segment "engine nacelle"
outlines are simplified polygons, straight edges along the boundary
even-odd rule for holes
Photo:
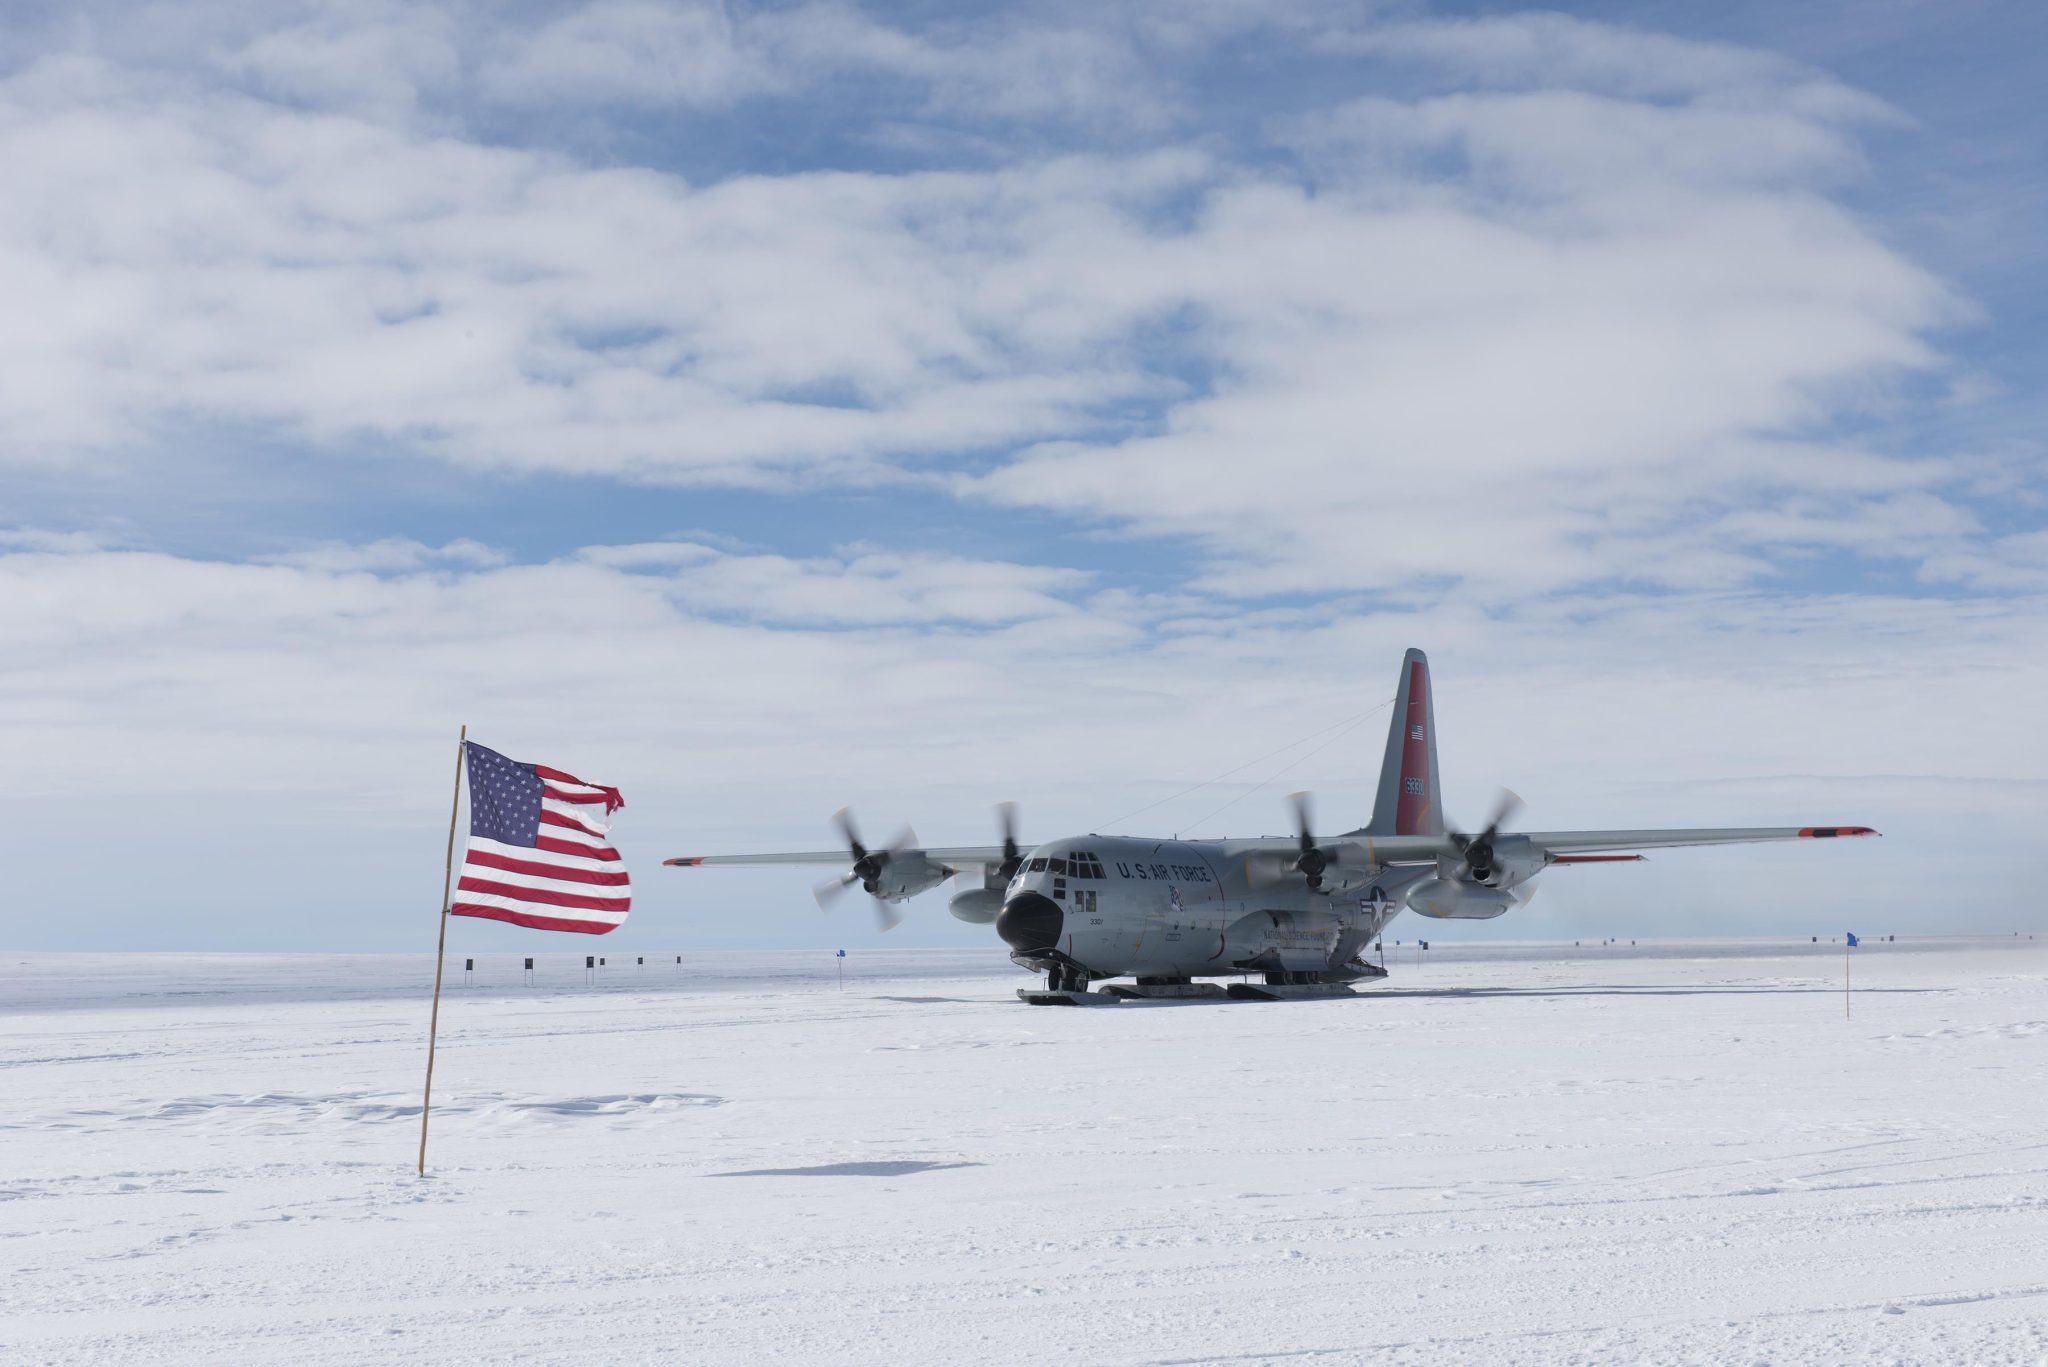
[[[1004,893],[1002,888],[975,887],[955,894],[949,901],[948,910],[955,919],[974,924],[992,924],[1003,906]]]
[[[1440,879],[1455,882],[1462,886],[1504,890],[1518,886],[1542,871],[1545,865],[1543,855],[1520,837],[1508,836],[1495,841],[1489,853],[1491,857],[1482,865],[1471,860],[1439,859],[1436,870]]]
[[[1443,878],[1434,878],[1423,881],[1407,891],[1405,898],[1408,908],[1421,915],[1437,919],[1489,919],[1499,916],[1515,905],[1516,899],[1506,891]]]
[[[909,851],[892,856],[882,867],[872,885],[866,886],[871,895],[889,902],[903,901],[929,890],[953,875],[953,870],[929,860],[921,852]]]

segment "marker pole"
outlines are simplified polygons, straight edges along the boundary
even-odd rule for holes
[[[1845,934],[1844,943],[1844,990],[1845,1020],[1850,1019],[1850,965],[1851,947]]]
[[[450,820],[444,864],[444,889],[441,904],[433,1003],[430,1015],[430,1035],[423,1095],[421,1134],[417,1171],[423,1177],[426,1152],[432,1076],[438,1025],[438,1007],[441,990],[450,892],[452,887],[452,849],[462,781],[463,763],[466,753],[466,723],[459,732]]]

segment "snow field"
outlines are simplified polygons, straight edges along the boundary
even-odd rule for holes
[[[1397,964],[1392,982],[1341,1001],[1025,1008],[999,955],[857,955],[843,993],[813,961],[761,954],[587,988],[564,972],[532,990],[501,970],[445,997],[428,1178],[413,1176],[426,1011],[416,959],[7,955],[0,1029],[0,1362],[306,1362],[1071,1363],[2048,1362],[2048,942],[1874,944],[1856,952],[1854,1018],[1844,1021],[1839,946],[1475,947]]]

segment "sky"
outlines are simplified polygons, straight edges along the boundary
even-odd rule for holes
[[[665,856],[827,846],[842,804],[877,838],[907,822],[933,845],[992,840],[994,802],[1019,802],[1027,840],[1090,831],[1204,836],[1282,833],[1298,787],[1333,831],[1367,819],[1400,652],[1431,653],[1448,810],[1473,822],[1510,785],[1531,828],[1862,823],[1886,834],[1856,845],[1671,852],[1640,865],[1553,871],[1534,902],[1496,923],[1399,927],[1445,939],[2039,929],[2048,765],[2048,515],[2040,376],[2048,359],[2048,110],[2040,99],[2048,17],[2023,3],[1591,4],[1554,10],[1424,3],[492,4],[299,0],[26,4],[0,41],[0,760],[8,772],[0,946],[19,949],[422,950],[435,932],[456,732],[624,791],[613,832],[636,877],[633,919],[603,942],[458,921],[457,953],[875,945],[858,898],[821,917],[804,873],[662,869]],[[999,944],[946,915],[943,892],[914,901],[890,946]]]

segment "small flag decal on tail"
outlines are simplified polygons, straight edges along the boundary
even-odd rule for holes
[[[615,930],[626,918],[630,904],[630,882],[620,855],[606,840],[611,814],[624,804],[617,789],[590,784],[548,766],[519,763],[474,742],[465,742],[470,789],[471,829],[450,913],[492,919],[539,929],[601,934]]]

